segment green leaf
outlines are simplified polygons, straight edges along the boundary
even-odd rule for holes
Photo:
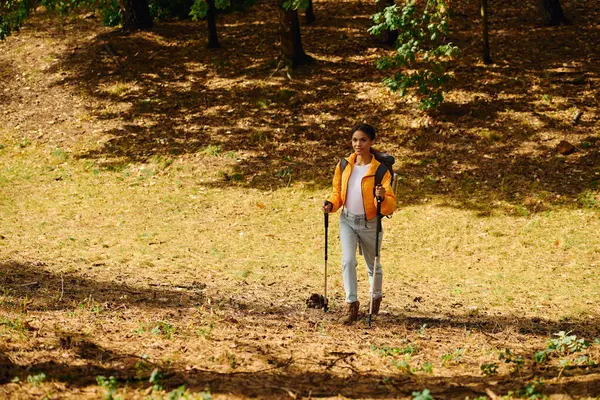
[[[215,7],[218,9],[225,9],[230,6],[231,3],[230,0],[215,0]]]
[[[189,14],[192,18],[192,20],[196,21],[196,20],[205,18],[208,12],[208,3],[204,0],[195,0],[191,8],[191,10]]]

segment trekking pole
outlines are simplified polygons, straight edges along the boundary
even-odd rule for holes
[[[327,284],[327,273],[328,251],[328,233],[329,217],[329,213],[325,212],[324,215],[324,230],[325,234],[324,253],[324,284],[323,307],[323,311],[326,312],[328,311]],[[324,201],[324,207],[326,207],[329,201]]]
[[[369,327],[371,326],[373,309],[374,291],[376,283],[377,275],[377,266],[379,258],[379,236],[381,228],[381,206],[382,198],[378,196],[376,197],[377,203],[377,217],[375,249],[375,257],[373,267],[373,279],[371,288],[370,299],[368,322]]]

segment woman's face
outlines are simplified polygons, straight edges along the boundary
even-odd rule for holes
[[[373,142],[367,134],[362,131],[358,130],[353,133],[352,138],[352,145],[354,150],[357,155],[363,156],[369,154]]]

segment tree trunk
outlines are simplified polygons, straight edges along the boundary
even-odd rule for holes
[[[302,47],[299,20],[297,10],[285,10],[283,7],[284,0],[278,0],[279,6],[279,26],[281,45],[281,55],[285,63],[293,68],[302,65],[308,64],[311,60],[309,56],[307,56]]]
[[[129,31],[140,30],[148,30],[152,28],[153,24],[149,9],[149,4],[148,0],[122,0],[123,12],[123,30]]]
[[[379,39],[381,43],[392,45],[395,43],[398,37],[398,31],[391,31],[385,30],[379,35]],[[387,7],[395,4],[394,0],[377,0],[376,4],[376,8],[377,12],[383,12]]]
[[[215,49],[221,47],[218,41],[218,37],[216,27],[216,9],[214,0],[207,0],[208,7],[207,16],[206,15],[208,26],[208,48]]]
[[[544,25],[549,26],[557,26],[569,24],[570,22],[565,16],[562,9],[561,5],[560,0],[540,0],[540,6],[542,13],[544,21]]]
[[[316,21],[316,17],[314,13],[313,4],[313,0],[309,0],[309,3],[305,13],[306,23],[307,25],[311,25],[312,24]]]
[[[481,8],[483,39],[483,60],[484,64],[492,64],[493,61],[490,55],[489,43],[488,28],[488,0],[481,0]]]

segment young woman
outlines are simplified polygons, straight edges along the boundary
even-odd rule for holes
[[[345,315],[339,320],[345,324],[350,324],[358,319],[359,303],[357,295],[356,250],[359,242],[367,266],[370,285],[374,298],[372,311],[374,315],[378,314],[382,298],[382,278],[381,265],[374,266],[376,245],[380,247],[383,231],[379,236],[379,243],[375,243],[377,221],[377,197],[381,198],[381,212],[384,216],[394,212],[396,208],[396,199],[391,187],[392,176],[387,170],[379,186],[375,187],[375,175],[380,163],[376,158],[373,144],[376,135],[373,127],[366,124],[359,124],[352,128],[352,145],[354,153],[346,158],[347,163],[342,172],[341,162],[337,164],[333,180],[333,192],[323,207],[323,212],[330,213],[342,208],[340,220],[340,237],[342,249],[342,273],[346,297],[347,309]],[[374,270],[376,275],[374,280]]]

